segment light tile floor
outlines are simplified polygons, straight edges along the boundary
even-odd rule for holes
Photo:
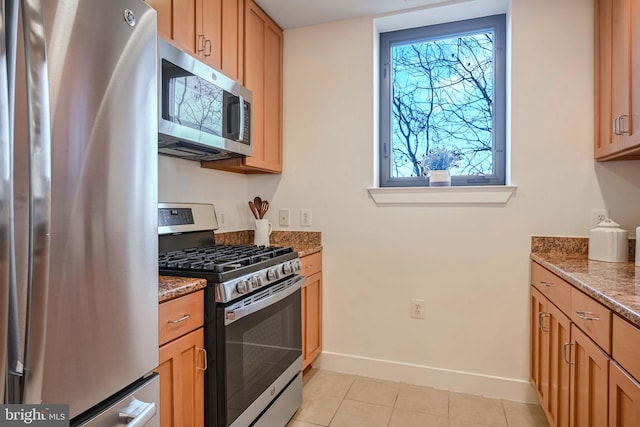
[[[543,412],[539,406],[446,391],[430,388],[345,374],[324,370],[313,370],[305,379],[303,394],[303,404],[286,427],[315,427],[319,426],[342,427],[549,427]]]

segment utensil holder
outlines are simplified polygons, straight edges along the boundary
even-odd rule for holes
[[[272,224],[266,219],[256,219],[255,221],[254,244],[258,246],[269,246],[269,237],[272,231]]]

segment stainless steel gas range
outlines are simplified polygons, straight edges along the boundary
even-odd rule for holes
[[[285,426],[302,402],[301,287],[305,279],[299,274],[301,268],[298,254],[290,247],[272,247],[241,245],[216,245],[214,231],[218,228],[213,205],[160,203],[158,216],[159,232],[159,272],[165,275],[206,278],[207,282],[205,290],[205,344],[208,368],[205,374],[205,418],[207,427]]]

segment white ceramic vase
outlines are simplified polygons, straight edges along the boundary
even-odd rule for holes
[[[449,170],[433,170],[429,172],[429,186],[434,187],[451,186],[451,176]]]

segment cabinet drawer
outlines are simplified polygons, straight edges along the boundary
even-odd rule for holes
[[[162,345],[191,331],[196,329],[204,324],[204,291],[203,290],[174,299],[163,303],[159,305],[159,345]]]
[[[640,330],[636,327],[614,314],[612,325],[612,357],[628,372],[637,380],[640,380]]]
[[[571,320],[595,342],[607,353],[611,355],[611,311],[593,299],[574,288],[571,295]]]
[[[534,286],[554,304],[566,314],[568,314],[571,309],[571,292],[572,286],[568,283],[548,270],[533,261],[531,267],[531,275],[532,285]]]
[[[321,251],[316,253],[305,256],[300,259],[302,268],[301,274],[306,277],[308,277],[322,270],[322,255]]]

